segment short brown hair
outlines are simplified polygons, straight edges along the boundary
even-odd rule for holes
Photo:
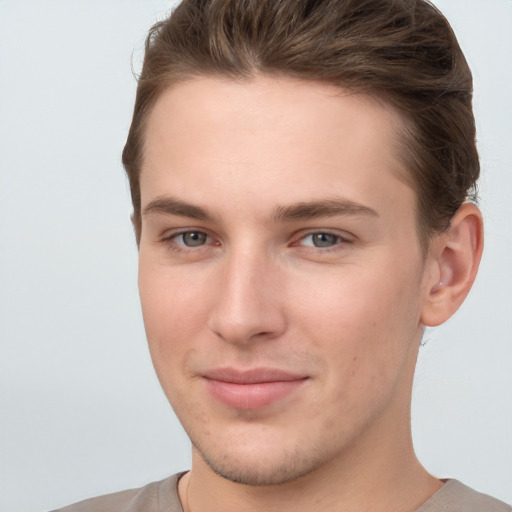
[[[183,0],[169,18],[154,25],[147,36],[143,67],[139,79],[132,123],[123,154],[123,163],[129,178],[134,211],[133,218],[138,240],[141,228],[141,204],[139,179],[143,160],[144,124],[152,107],[160,96],[171,84],[197,76],[214,75],[236,79],[249,78],[255,74],[282,75],[308,80],[322,81],[372,95],[392,105],[405,121],[406,128],[397,132],[401,148],[400,157],[409,171],[407,179],[417,193],[419,234],[423,249],[427,249],[430,236],[446,228],[457,209],[468,198],[475,199],[479,165],[475,141],[475,127],[472,109],[472,76],[452,29],[443,15],[427,0]]]

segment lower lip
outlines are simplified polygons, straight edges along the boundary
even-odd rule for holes
[[[214,398],[231,408],[246,410],[254,410],[263,408],[272,404],[280,400],[289,395],[300,387],[307,379],[303,379],[287,381],[279,381],[259,383],[245,384],[234,383],[210,379],[205,379],[206,385],[209,392]]]

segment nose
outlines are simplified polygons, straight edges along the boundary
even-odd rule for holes
[[[241,251],[233,254],[223,260],[217,283],[218,291],[215,295],[215,301],[209,320],[209,328],[219,337],[228,343],[243,345],[256,340],[270,340],[279,337],[286,329],[286,318],[283,301],[282,273],[277,264],[268,257],[262,255],[248,254],[252,251]]]

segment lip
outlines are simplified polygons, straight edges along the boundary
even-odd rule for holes
[[[294,374],[283,370],[272,368],[259,368],[247,370],[239,370],[232,368],[218,368],[206,372],[203,376],[208,391],[213,398],[231,408],[243,410],[255,410],[263,408],[283,399],[298,389],[308,380],[307,376]]]

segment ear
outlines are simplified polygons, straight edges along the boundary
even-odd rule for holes
[[[434,237],[430,246],[427,265],[431,268],[427,274],[426,293],[421,318],[423,325],[428,326],[437,326],[449,319],[457,310],[465,299],[475,279],[481,258],[483,247],[483,222],[481,212],[474,204],[464,203],[452,218],[450,225],[444,232]]]

